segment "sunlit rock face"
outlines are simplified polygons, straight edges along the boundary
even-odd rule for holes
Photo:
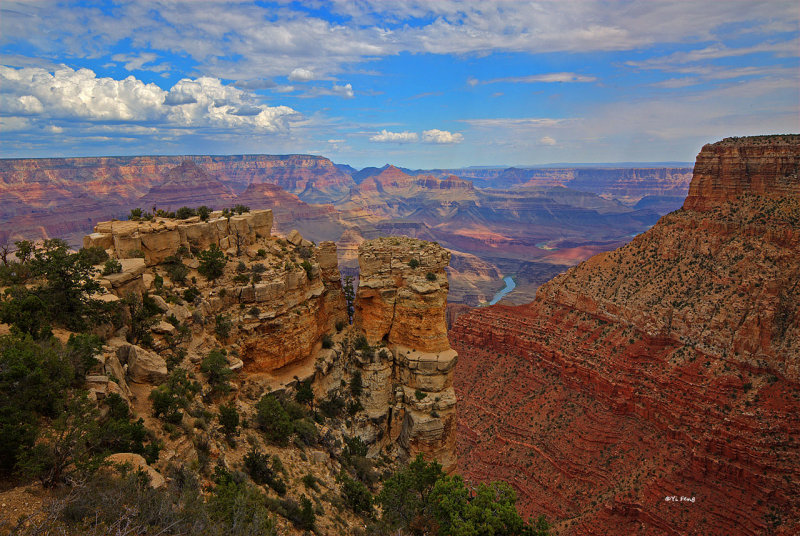
[[[456,399],[452,384],[457,355],[448,343],[445,313],[448,285],[445,270],[451,254],[438,244],[404,237],[388,237],[363,242],[359,247],[359,281],[355,303],[355,329],[363,332],[370,344],[385,344],[393,361],[391,375],[394,391],[389,397],[394,401],[389,418],[389,436],[394,435],[410,457],[420,453],[440,461],[448,472],[455,468]]]

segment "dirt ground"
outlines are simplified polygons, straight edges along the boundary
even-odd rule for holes
[[[8,534],[11,528],[15,526],[20,518],[26,517],[36,512],[48,498],[49,494],[42,488],[39,483],[16,487],[0,492],[0,535]]]

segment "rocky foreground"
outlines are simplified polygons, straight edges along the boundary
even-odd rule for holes
[[[800,135],[728,139],[704,147],[699,155],[685,207],[662,218],[656,226],[616,251],[597,255],[541,287],[534,303],[517,307],[493,306],[460,315],[449,337],[460,356],[454,380],[460,403],[458,437],[459,470],[473,479],[505,478],[519,491],[525,512],[544,512],[557,520],[558,534],[796,534],[800,529],[800,277]]]
[[[175,468],[190,467],[205,495],[223,486],[220,474],[250,474],[260,490],[258,497],[270,504],[281,534],[298,534],[297,528],[316,526],[318,534],[345,534],[376,521],[371,494],[380,491],[380,481],[418,455],[440,462],[446,472],[455,470],[456,401],[452,378],[457,356],[448,343],[445,319],[449,252],[439,245],[401,236],[365,241],[357,248],[361,271],[357,290],[342,284],[334,242],[313,243],[292,230],[284,239],[272,235],[273,211],[239,209],[240,213],[219,211],[182,219],[162,217],[100,222],[84,240],[83,253],[104,259],[90,277],[101,286],[91,297],[118,306],[116,319],[93,326],[102,347],[79,380],[100,420],[124,410],[141,426],[150,446],[128,452],[124,448],[108,460],[129,463],[147,472],[153,489],[175,485]],[[297,503],[313,509],[309,521],[298,520]],[[0,532],[21,513],[0,515]],[[56,334],[71,343],[68,332],[59,329]],[[9,326],[0,323],[0,334],[8,333]],[[222,415],[236,415],[233,424]]]
[[[360,244],[361,277],[355,296],[355,325],[351,333],[334,243],[313,244],[294,231],[285,240],[271,235],[272,210],[259,210],[226,217],[215,211],[206,222],[194,217],[184,220],[157,218],[151,221],[102,221],[84,240],[84,247],[101,247],[120,262],[122,271],[102,276],[101,284],[109,290],[104,300],[122,299],[133,294],[155,292],[165,320],[171,317],[188,324],[192,331],[190,358],[225,342],[233,368],[242,367],[241,382],[253,398],[266,390],[294,388],[301,382],[310,381],[321,400],[336,395],[357,373],[364,380],[364,412],[354,416],[352,424],[374,453],[384,448],[399,448],[403,460],[422,452],[441,461],[447,470],[455,466],[455,397],[452,387],[452,372],[457,358],[446,337],[445,308],[448,285],[445,270],[450,254],[438,245],[404,237],[378,239]],[[180,260],[181,254],[203,251],[216,246],[229,257],[221,276],[204,284],[197,259]],[[163,320],[157,326],[153,349],[166,348],[168,337],[176,330]],[[111,339],[117,353],[153,354],[119,339]],[[175,299],[167,303],[159,295],[173,295],[183,287],[198,289],[193,300]],[[222,338],[218,327],[221,317],[231,324]],[[177,281],[174,268],[179,263],[188,269]],[[360,333],[366,333],[366,343],[353,343]]]

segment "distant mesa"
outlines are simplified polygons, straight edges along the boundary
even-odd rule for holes
[[[212,175],[204,168],[189,160],[187,160],[166,172],[164,182],[151,187],[147,194],[137,201],[138,206],[147,210],[154,206],[169,211],[173,211],[183,206],[197,207],[202,205],[216,207],[233,205],[236,195],[232,189]]]

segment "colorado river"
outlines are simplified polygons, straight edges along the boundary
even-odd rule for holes
[[[511,276],[505,276],[503,279],[505,283],[505,287],[496,293],[488,305],[493,305],[500,301],[504,297],[513,290],[516,286],[515,282]]]

